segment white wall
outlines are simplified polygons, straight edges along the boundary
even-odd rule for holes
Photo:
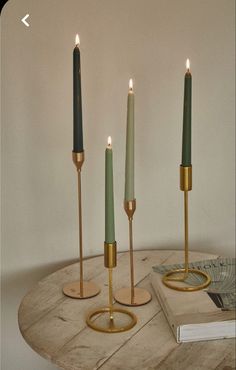
[[[129,78],[134,77],[136,98],[136,187],[137,209],[135,216],[135,248],[183,248],[183,195],[179,189],[179,167],[181,155],[183,84],[186,57],[191,59],[193,83],[193,190],[190,195],[190,245],[193,250],[232,255],[234,250],[234,92],[234,0],[228,0],[40,0],[10,0],[4,8],[2,18],[2,196],[3,221],[2,266],[3,278],[3,370],[41,370],[55,368],[29,349],[20,336],[17,325],[17,308],[23,296],[40,278],[75,259],[78,255],[77,238],[77,209],[76,172],[71,160],[72,140],[72,54],[75,33],[79,33],[81,38],[84,135],[86,161],[83,168],[84,255],[102,254],[104,235],[104,151],[108,134],[113,137],[115,182],[116,234],[119,250],[127,249],[127,221],[123,208],[126,108],[126,98]],[[31,26],[27,29],[20,20],[27,12]]]

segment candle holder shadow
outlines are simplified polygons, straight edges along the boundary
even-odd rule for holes
[[[189,244],[188,221],[188,192],[192,190],[192,166],[184,166],[180,165],[180,188],[184,193],[184,216],[185,242],[184,251],[185,257],[184,268],[169,271],[163,276],[162,280],[163,284],[170,288],[178,291],[189,292],[197,291],[206,288],[211,282],[211,278],[207,273],[197,269],[189,269]],[[196,285],[190,285],[185,283],[187,278],[189,277],[189,273],[191,274],[195,274],[202,277],[204,281]]]
[[[130,306],[140,306],[146,304],[151,301],[152,297],[150,293],[146,289],[140,288],[134,286],[134,271],[133,248],[133,216],[136,209],[136,199],[124,202],[124,208],[126,213],[128,217],[129,225],[129,241],[130,263],[130,287],[122,288],[115,292],[114,299],[119,303],[123,305]]]
[[[116,267],[117,260],[116,253],[116,242],[112,243],[104,243],[104,264],[107,269],[108,267],[109,279],[109,305],[106,307],[96,309],[90,312],[86,320],[87,325],[94,330],[101,332],[108,333],[116,333],[123,332],[129,330],[135,326],[137,322],[136,316],[131,312],[127,310],[115,307],[113,307],[113,283],[112,278],[113,268]]]
[[[69,284],[64,285],[63,289],[63,293],[67,296],[78,299],[84,299],[93,297],[100,293],[100,289],[95,283],[88,281],[84,281],[83,274],[83,250],[82,217],[82,202],[81,179],[81,173],[82,167],[84,160],[84,152],[72,152],[72,158],[77,170],[78,178],[78,205],[79,227],[79,252],[80,260],[79,258],[80,272],[80,280],[68,283]]]

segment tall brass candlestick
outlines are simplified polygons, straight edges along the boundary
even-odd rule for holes
[[[82,167],[84,160],[84,151],[80,152],[72,152],[72,158],[77,170],[78,182],[78,204],[79,238],[79,254],[80,260],[79,258],[80,272],[80,280],[76,281],[66,284],[63,288],[63,293],[67,296],[74,298],[81,299],[89,298],[95,296],[100,292],[100,288],[92,282],[88,281],[84,281],[83,272],[83,245],[82,212],[82,202],[81,179],[81,173]]]
[[[133,243],[133,216],[136,209],[136,201],[134,193],[134,160],[135,156],[134,145],[135,144],[134,137],[134,98],[133,81],[131,78],[129,81],[129,89],[127,101],[127,115],[126,138],[126,149],[125,172],[125,181],[124,204],[124,208],[128,218],[129,228],[129,244],[130,266],[130,286],[128,289],[127,287],[119,289],[114,296],[117,302],[125,305],[132,306],[137,306],[142,305],[148,303],[151,299],[151,294],[147,290],[135,287],[134,278],[134,266]]]
[[[188,192],[192,190],[192,166],[184,166],[180,165],[180,188],[184,193],[184,268],[169,271],[164,275],[162,280],[165,285],[172,289],[185,292],[201,290],[208,286],[210,284],[211,280],[210,276],[206,273],[197,269],[189,269],[189,236],[188,213]],[[204,279],[203,283],[196,285],[187,285],[183,284],[190,274],[196,274],[202,276]],[[179,281],[180,285],[177,285]]]
[[[143,305],[151,301],[152,298],[150,293],[146,289],[135,287],[134,278],[134,267],[133,244],[133,216],[136,209],[136,199],[129,201],[124,200],[124,208],[126,213],[128,217],[129,227],[129,241],[130,263],[130,287],[122,288],[115,292],[114,299],[121,304],[129,306],[138,306]]]
[[[131,312],[127,310],[119,308],[113,307],[113,268],[115,268],[117,264],[117,259],[116,242],[110,243],[104,242],[104,265],[108,270],[108,278],[109,276],[108,285],[108,306],[106,307],[96,309],[89,313],[86,321],[88,326],[97,331],[107,333],[114,333],[123,332],[128,330],[132,328],[137,323],[137,319],[135,315]],[[130,320],[129,320],[127,324],[127,315]]]

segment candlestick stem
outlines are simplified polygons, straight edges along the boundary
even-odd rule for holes
[[[77,170],[77,180],[78,202],[78,216],[79,238],[79,270],[80,280],[71,282],[66,284],[63,288],[63,293],[68,296],[74,298],[80,299],[84,299],[89,298],[95,296],[100,292],[100,288],[94,283],[90,281],[84,281],[83,270],[83,240],[82,217],[82,194],[81,175],[82,167],[84,160],[84,152],[72,152],[72,158]]]
[[[130,260],[130,272],[131,290],[131,304],[134,304],[134,269],[133,252],[133,229],[132,225],[133,221],[133,217],[130,217],[129,220],[129,242]]]
[[[77,174],[78,172],[78,212],[79,218],[78,216],[79,224],[79,246],[80,266],[80,293],[82,299],[84,294],[83,289],[83,243],[82,224],[82,206],[81,187],[81,169],[78,169]]]
[[[134,280],[134,262],[133,239],[133,216],[136,209],[136,200],[135,199],[131,200],[124,200],[124,209],[128,217],[129,227],[129,247],[130,269],[130,287],[122,288],[115,292],[114,296],[116,301],[121,304],[129,306],[138,306],[143,305],[149,302],[152,298],[150,293],[146,289],[135,287]]]
[[[110,321],[113,321],[113,283],[112,268],[110,268],[108,269],[109,275],[109,301],[110,317]]]
[[[187,278],[188,274],[189,264],[189,240],[188,221],[188,191],[184,191],[184,219],[185,237],[185,270],[184,279]]]
[[[180,188],[184,193],[184,268],[177,269],[166,272],[162,279],[163,283],[168,287],[175,290],[187,292],[200,290],[206,288],[210,284],[211,280],[210,276],[205,272],[197,269],[193,269],[189,268],[189,233],[188,216],[189,218],[188,209],[188,193],[192,188],[192,166],[184,166],[180,165]],[[195,285],[188,285],[190,284],[183,285],[187,280],[189,273],[196,275],[202,279],[202,282]],[[178,282],[182,285],[177,285]]]
[[[92,311],[88,316],[86,321],[88,326],[97,331],[101,332],[110,333],[114,333],[123,332],[132,328],[137,322],[137,318],[133,313],[123,309],[119,308],[113,307],[113,268],[115,268],[117,264],[117,255],[116,242],[110,243],[104,242],[104,264],[107,269],[108,267],[108,298],[109,302],[107,307],[99,308]],[[100,322],[98,318],[102,316],[101,313],[109,317]],[[115,313],[119,313],[118,320],[114,320]],[[122,322],[122,317],[125,317],[125,322]],[[127,324],[127,318],[129,318],[129,322]]]

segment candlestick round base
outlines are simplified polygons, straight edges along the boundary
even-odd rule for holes
[[[95,311],[90,312],[86,320],[87,325],[94,330],[99,332],[110,333],[117,333],[127,331],[134,327],[137,323],[137,319],[135,315],[131,312],[127,310],[119,308],[112,308],[112,315],[108,306],[103,308],[99,308],[94,310]]]
[[[211,279],[209,275],[205,272],[195,269],[189,269],[187,274],[185,269],[177,269],[175,270],[169,271],[163,276],[162,280],[163,284],[172,289],[179,291],[188,292],[197,291],[205,288],[211,283]],[[188,273],[200,275],[201,276],[205,278],[205,282],[195,285],[188,285],[187,287],[185,281],[188,275]],[[178,276],[172,276],[174,275],[180,275]]]
[[[134,296],[132,300],[131,293],[131,288],[122,288],[115,292],[114,297],[117,302],[123,305],[130,306],[140,306],[146,304],[151,301],[152,297],[150,293],[146,289],[138,288],[134,287]]]
[[[100,292],[100,288],[94,283],[93,282],[83,281],[83,289],[81,293],[81,288],[80,281],[74,281],[63,286],[63,292],[66,296],[77,299],[85,299],[93,297],[99,294]]]

